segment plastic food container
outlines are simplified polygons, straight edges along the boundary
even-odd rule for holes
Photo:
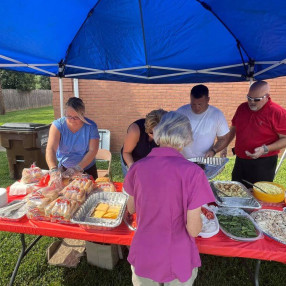
[[[203,213],[201,214],[203,225],[202,231],[197,235],[203,238],[209,238],[215,235],[219,232],[219,224],[217,218],[215,214],[211,209],[204,205],[204,206],[201,207],[204,208],[208,211],[212,213],[214,217],[213,219],[208,219]]]
[[[274,240],[275,240],[286,245],[286,234],[284,230],[285,230],[286,213],[285,211],[281,211],[269,209],[265,209],[263,210],[256,211],[252,213],[251,212],[251,216],[255,221],[263,233]]]
[[[272,203],[279,203],[285,200],[285,189],[283,186],[276,183],[270,182],[262,181],[260,182],[255,183],[255,185],[259,184],[260,187],[267,192],[269,191],[269,193],[265,193],[255,187],[253,187],[253,194],[255,198],[262,201]],[[271,186],[273,186],[273,187],[272,191],[276,190],[277,193],[270,193],[271,191]],[[265,184],[264,188],[263,185],[263,184]],[[279,191],[280,188],[280,193]]]
[[[248,242],[255,241],[259,239],[263,238],[263,234],[259,227],[256,223],[252,217],[242,210],[241,209],[237,209],[237,211],[235,215],[231,215],[231,211],[224,213],[222,213],[218,212],[217,215],[222,214],[220,215],[234,216],[240,217],[244,217],[251,221],[256,231],[257,236],[255,237],[243,237],[237,236],[229,232],[219,223],[220,228],[223,233],[232,239],[240,241]],[[218,220],[219,222],[219,217]]]
[[[4,207],[0,208],[0,220],[18,221],[22,219],[26,214],[27,213],[27,209],[25,201],[21,200],[15,200],[11,202]]]

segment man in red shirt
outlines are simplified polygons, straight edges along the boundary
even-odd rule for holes
[[[269,86],[267,82],[263,81],[258,81],[251,85],[247,98],[247,102],[241,104],[237,109],[232,121],[232,125],[230,131],[230,142],[236,135],[235,148],[236,159],[232,175],[232,180],[244,183],[243,179],[253,183],[260,181],[273,181],[275,174],[275,170],[277,162],[279,150],[286,146],[286,110],[271,100],[269,92]]]

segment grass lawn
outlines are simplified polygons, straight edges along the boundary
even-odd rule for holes
[[[0,125],[7,123],[15,122],[20,123],[18,122],[35,123],[48,124],[52,122],[54,119],[54,111],[52,106],[47,106],[49,107],[44,107],[40,108],[17,111],[8,112],[4,115],[0,115]]]
[[[32,250],[24,259],[20,267],[15,281],[15,285],[49,285],[53,286],[64,285],[119,286],[131,286],[131,273],[129,265],[125,259],[120,261],[113,271],[105,270],[87,264],[85,256],[82,258],[80,263],[76,269],[70,269],[48,265],[46,258],[46,248],[57,238],[43,237]],[[204,286],[208,285],[217,286],[223,285],[227,286],[236,285],[253,285],[248,269],[253,274],[257,260],[237,258],[221,257],[206,255],[201,255],[202,263],[195,286]],[[17,260],[20,248],[20,240],[18,234],[0,232],[0,285],[7,285]],[[286,266],[281,263],[266,261],[262,261],[260,272],[260,285],[275,286],[285,285],[285,280]],[[51,108],[42,108],[37,110],[21,111],[26,114],[22,116],[15,111],[11,117],[9,112],[5,120],[0,115],[0,123],[11,122],[21,122],[21,117],[23,122],[33,122],[50,123],[53,119],[53,112]],[[14,181],[9,178],[7,157],[5,152],[0,152],[0,187],[6,187]],[[118,154],[113,154],[112,166],[112,170],[114,181],[123,181],[122,177],[119,156]],[[235,158],[231,158],[225,169],[216,179],[221,180],[230,180],[230,176]],[[286,186],[286,167],[285,162],[276,177],[275,181]],[[32,236],[27,236],[27,244],[36,237]],[[127,256],[127,249],[124,255]]]

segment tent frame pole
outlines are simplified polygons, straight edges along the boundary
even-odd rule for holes
[[[281,155],[280,161],[276,168],[275,173],[275,177],[282,164],[285,159],[286,155],[286,149],[285,149],[282,156]]]
[[[74,78],[76,79],[73,79],[74,94],[75,97],[79,98],[79,90],[78,83],[78,79]]]
[[[16,67],[20,65],[26,67],[33,69],[33,70],[37,70],[46,74],[48,74],[52,76],[56,76],[56,74],[42,69],[36,67],[35,64],[26,64],[11,58],[1,55],[0,54],[0,58],[1,58],[8,61],[12,62],[15,64],[10,64],[12,68],[14,66]],[[0,67],[7,65],[8,64],[6,64],[1,65],[0,63]],[[54,66],[56,65],[57,67],[57,64],[50,64]]]
[[[63,78],[59,77],[59,83],[60,99],[60,107],[61,117],[65,116],[64,115],[63,99],[63,84],[62,79]]]

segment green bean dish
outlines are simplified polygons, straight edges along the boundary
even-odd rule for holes
[[[234,236],[244,238],[253,238],[258,236],[258,232],[257,232],[255,227],[251,220],[246,217],[242,216],[233,216],[229,215],[217,214],[217,216],[220,226],[228,233]]]

